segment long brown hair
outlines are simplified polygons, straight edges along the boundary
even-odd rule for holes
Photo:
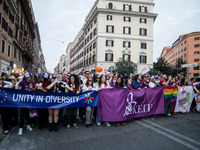
[[[99,88],[101,86],[102,82],[102,80],[103,76],[106,76],[104,75],[101,75],[99,81]],[[105,82],[105,86],[107,86],[108,85],[106,81]]]
[[[93,87],[93,78],[91,77],[90,76],[87,80],[86,84],[87,88],[89,85],[89,80],[92,80],[92,82],[91,86]]]

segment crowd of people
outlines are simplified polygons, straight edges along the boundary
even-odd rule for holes
[[[0,79],[0,87],[6,88],[10,88],[22,90],[47,92],[65,92],[69,93],[72,92],[78,94],[82,92],[93,90],[99,91],[99,90],[107,88],[122,88],[132,90],[139,90],[143,88],[154,88],[158,86],[185,86],[189,85],[193,86],[195,94],[196,92],[197,101],[194,100],[191,107],[191,111],[195,112],[200,110],[200,102],[199,98],[200,90],[200,77],[196,78],[197,79],[192,78],[187,82],[183,74],[180,74],[174,77],[170,76],[162,75],[158,76],[158,75],[153,76],[137,74],[138,75],[121,75],[115,74],[108,72],[105,74],[93,74],[89,71],[82,70],[77,74],[60,74],[56,75],[52,74],[42,73],[38,75],[34,75],[30,72],[26,72],[23,76],[19,76],[17,73],[13,73],[8,76],[6,73],[2,73]],[[70,130],[71,127],[79,128],[78,122],[83,119],[86,127],[92,126],[94,118],[96,123],[99,127],[102,123],[109,127],[112,125],[108,122],[100,122],[98,115],[98,110],[96,107],[78,108],[54,109],[37,109],[38,117],[34,118],[30,118],[30,108],[9,108],[1,107],[1,117],[3,125],[3,134],[7,134],[13,126],[19,126],[18,135],[23,135],[24,123],[26,120],[26,128],[28,131],[32,131],[32,124],[36,124],[39,130],[43,130],[46,126],[50,132],[54,131],[57,132],[59,131],[58,124],[64,123],[66,127],[66,130]],[[171,102],[169,103],[165,103],[165,116],[170,116],[174,111],[175,102]],[[116,126],[117,125],[125,124],[125,122],[116,122]],[[152,116],[153,120],[157,116]]]

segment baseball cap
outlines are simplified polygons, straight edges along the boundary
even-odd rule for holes
[[[57,77],[53,74],[51,74],[50,77],[50,79],[55,78]]]
[[[28,72],[26,72],[24,76],[26,77],[24,78],[32,77],[32,73]]]
[[[46,78],[48,78],[48,74],[47,73],[43,73],[42,72],[41,77]]]

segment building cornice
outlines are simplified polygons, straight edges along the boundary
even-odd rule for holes
[[[136,0],[132,1],[134,0],[120,0],[120,2],[130,3],[139,4],[153,5],[154,5],[156,4],[152,1],[153,2],[148,1],[150,2],[144,1],[140,1]],[[115,1],[119,2],[119,0],[108,0],[111,1]]]

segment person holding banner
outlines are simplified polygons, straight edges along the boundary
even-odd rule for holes
[[[52,132],[54,130],[56,132],[60,131],[59,130],[57,125],[58,123],[59,113],[59,109],[48,109],[49,117],[48,115],[49,127],[49,132]],[[50,83],[47,87],[47,91],[50,92],[58,92],[57,89],[56,85],[57,81],[56,77],[53,73],[51,76],[50,74],[51,85]]]
[[[87,108],[86,106],[86,115],[85,126],[87,127],[92,126],[92,120],[94,109],[94,107],[92,107],[88,106]],[[96,89],[93,85],[93,81],[92,77],[89,77],[86,83],[83,87],[82,92],[91,91],[92,90],[96,90]]]
[[[125,87],[130,90],[133,90],[133,87],[131,85],[132,79],[131,78],[127,78],[125,81]]]
[[[76,124],[77,108],[66,108],[67,124],[66,130],[70,130],[70,126],[72,123],[74,127],[77,128],[79,127],[77,123]],[[68,93],[72,92],[78,94],[80,93],[80,83],[77,75],[73,74],[72,74],[69,79],[68,86],[69,86],[71,90],[68,91]]]
[[[143,86],[143,84],[142,80],[141,82],[142,78],[140,74],[137,74],[134,78],[133,82],[132,80],[132,85],[134,89],[141,89]]]
[[[20,120],[19,129],[18,135],[22,135],[23,133],[24,119],[26,119],[27,128],[26,128],[28,131],[32,131],[33,130],[30,125],[30,119],[29,112],[29,108],[21,108]],[[30,72],[26,72],[22,81],[19,83],[18,88],[20,90],[27,90],[32,91],[30,90],[34,87],[33,86],[31,82],[32,78],[32,74]]]
[[[12,108],[4,107],[2,107],[1,110],[1,117],[3,125],[2,128],[3,126],[3,134],[5,134],[9,133],[11,122],[12,118],[11,118],[12,116],[11,111],[12,113]],[[14,76],[10,76],[9,78],[11,81],[12,82],[8,81],[4,81],[8,79],[4,78],[0,77],[0,87],[7,88],[14,88],[17,80],[16,80]]]
[[[106,88],[110,88],[110,87],[109,83],[107,83],[105,75],[101,75],[100,78],[98,86],[97,84],[97,89],[100,90]],[[100,122],[98,114],[98,110],[97,108],[96,118],[96,122],[99,127],[101,124],[101,120]],[[110,127],[110,123],[108,122],[103,123],[108,127]]]
[[[123,78],[120,76],[119,76],[116,81],[115,85],[112,86],[115,88],[123,88],[124,87]]]

